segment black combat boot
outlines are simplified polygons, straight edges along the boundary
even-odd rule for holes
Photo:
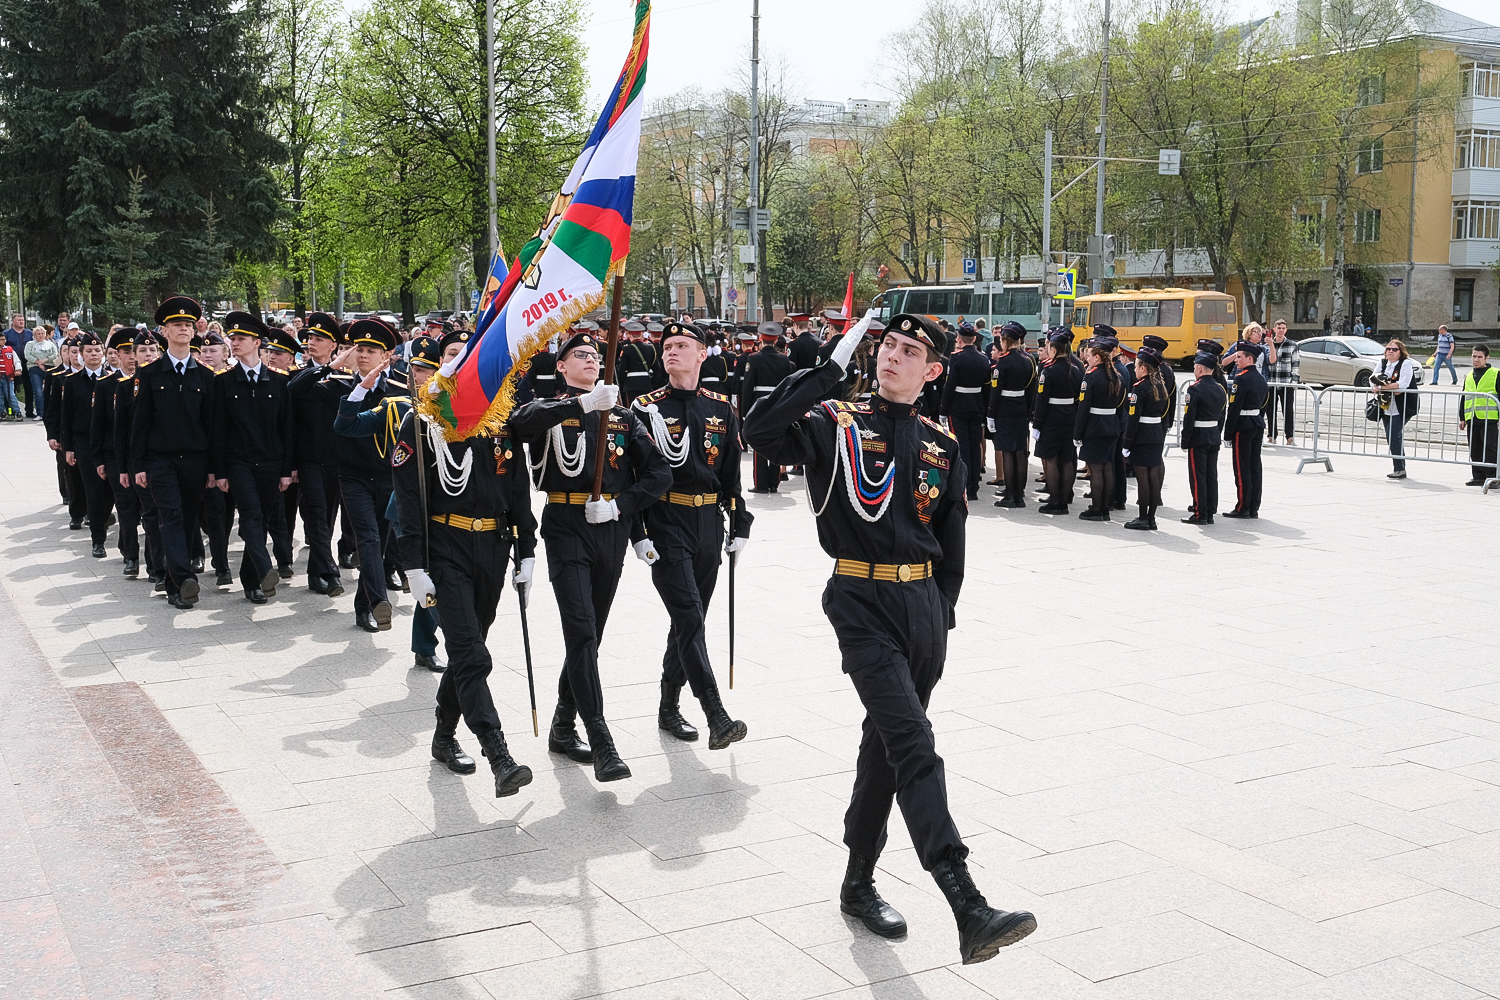
[[[592,758],[596,780],[602,782],[608,782],[629,778],[632,772],[619,756],[603,715],[583,720],[592,754]]]
[[[696,741],[699,737],[698,731],[682,715],[679,707],[681,686],[662,679],[660,683],[661,697],[658,714],[658,725],[660,729],[683,741],[689,742]]]
[[[592,763],[593,755],[588,745],[579,738],[575,727],[576,705],[559,701],[549,730],[548,747],[550,752],[563,755],[578,763]]]
[[[731,719],[723,706],[719,691],[716,687],[708,687],[700,700],[704,709],[710,733],[708,747],[715,750],[726,748],[732,743],[744,739],[748,731],[745,722]]]
[[[907,932],[907,925],[903,916],[880,897],[874,886],[875,860],[864,858],[851,852],[840,893],[841,912],[860,919],[868,930],[882,937],[893,938],[904,936]]]
[[[530,767],[516,763],[509,753],[504,734],[498,726],[478,734],[483,754],[489,761],[495,780],[496,798],[515,795],[521,787],[530,783],[533,776]]]
[[[974,964],[992,959],[1000,948],[1021,940],[1036,929],[1036,919],[1031,913],[1023,911],[1008,912],[991,908],[973,883],[964,860],[966,852],[961,848],[952,851],[932,869],[933,878],[953,910],[958,928],[960,949],[963,964]]]
[[[452,771],[459,774],[473,774],[477,769],[475,761],[464,751],[456,738],[456,730],[459,719],[458,715],[450,720],[445,720],[440,707],[435,711],[437,723],[431,746],[431,751],[433,759],[443,763]]]

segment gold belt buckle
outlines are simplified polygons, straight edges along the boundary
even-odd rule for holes
[[[693,506],[697,507],[701,507],[703,503],[703,495],[699,494],[693,496]]]
[[[896,569],[896,575],[901,582],[909,582],[912,577],[912,567],[908,564],[899,564]]]
[[[469,526],[469,530],[476,533],[482,531],[482,519],[476,518],[470,520]]]

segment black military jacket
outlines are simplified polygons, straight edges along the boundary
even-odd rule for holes
[[[130,469],[145,472],[147,455],[207,454],[209,450],[214,373],[191,356],[180,376],[170,354],[163,354],[158,360],[137,368],[134,390],[135,398],[130,437],[131,450]]]

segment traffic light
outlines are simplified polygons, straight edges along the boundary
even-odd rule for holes
[[[1106,272],[1113,272],[1116,255],[1116,236],[1105,233],[1100,239],[1100,255],[1103,268]]]

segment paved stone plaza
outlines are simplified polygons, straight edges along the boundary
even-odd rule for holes
[[[1387,482],[1388,462],[1334,458],[1336,472],[1292,475],[1296,460],[1269,447],[1262,520],[1187,527],[1184,460],[1171,454],[1158,534],[993,508],[987,497],[971,510],[967,581],[932,717],[977,881],[994,904],[1035,911],[1040,930],[985,965],[959,966],[952,919],[896,820],[877,884],[912,924],[906,940],[888,943],[853,927],[838,911],[842,818],[861,717],[818,600],[829,569],[801,491],[749,500],[758,520],[738,578],[738,664],[727,704],[751,735],[725,752],[675,742],[655,729],[656,682],[667,621],[643,565],[629,559],[602,652],[608,714],[634,779],[603,786],[532,738],[515,594],[507,589],[489,644],[498,664],[491,683],[516,755],[537,777],[519,796],[496,801],[487,769],[460,779],[428,758],[435,675],[411,668],[408,598],[387,634],[355,630],[351,593],[334,601],[308,593],[301,571],[264,607],[210,587],[194,612],[175,614],[110,559],[89,559],[86,532],[68,532],[39,425],[3,428],[3,622],[0,819],[0,997],[379,996],[395,998],[881,998],[1454,998],[1500,996],[1500,652],[1495,606],[1499,497],[1461,486],[1468,468],[1415,464],[1407,482]],[[550,714],[562,650],[550,591],[543,581],[529,610],[543,726]],[[726,586],[721,582],[709,640],[722,683],[727,682]]]

